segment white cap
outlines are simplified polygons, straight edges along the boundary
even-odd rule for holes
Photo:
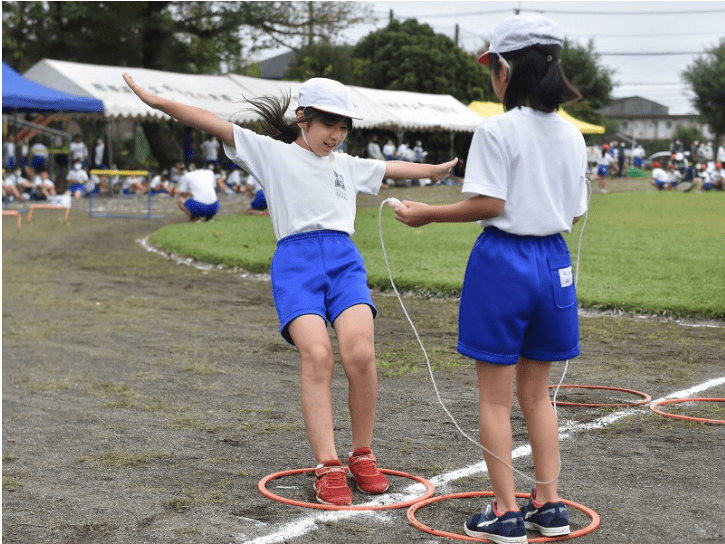
[[[298,105],[302,107],[311,107],[326,112],[335,114],[354,119],[363,119],[355,113],[351,96],[348,89],[341,83],[337,81],[325,78],[313,78],[306,81],[299,89]]]
[[[510,16],[499,23],[496,27],[488,51],[479,57],[478,62],[483,65],[488,66],[490,53],[498,54],[515,51],[535,45],[562,45],[564,41],[564,36],[563,32],[557,23],[543,16],[536,14]]]

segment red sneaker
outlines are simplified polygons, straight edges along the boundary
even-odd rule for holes
[[[339,460],[331,460],[325,462],[323,466],[315,470],[315,481],[314,485],[317,501],[323,504],[343,506],[349,506],[352,502],[352,494],[347,484],[346,469]]]
[[[348,459],[348,467],[356,482],[358,489],[369,494],[379,494],[385,492],[389,485],[387,478],[376,468],[376,459],[369,448],[364,447],[358,449],[351,453]]]

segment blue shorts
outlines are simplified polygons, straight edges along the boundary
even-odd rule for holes
[[[489,226],[480,236],[473,247],[466,271],[460,300],[458,351],[467,357],[494,364],[509,365],[517,363],[519,357],[542,361],[557,361],[571,359],[580,353],[577,305],[570,255],[563,237],[558,234],[544,237],[512,235]]]
[[[192,198],[189,198],[184,201],[184,205],[191,214],[193,218],[200,217],[207,219],[213,218],[219,210],[219,203],[217,200],[212,204],[204,204],[197,201]]]
[[[263,191],[261,190],[256,192],[254,199],[250,202],[250,207],[255,210],[266,210],[268,207],[267,203],[266,198]]]
[[[348,234],[336,231],[322,230],[295,234],[279,240],[271,265],[272,290],[280,324],[280,332],[288,343],[293,344],[288,329],[290,323],[298,317],[309,314],[318,315],[327,322],[333,323],[343,311],[355,305],[366,304],[371,308],[374,318],[378,313],[372,300],[367,283],[367,274],[362,256]]]
[[[597,174],[601,176],[606,177],[608,174],[608,166],[606,165],[599,165],[598,167]]]
[[[70,184],[68,188],[68,189],[72,195],[76,192],[80,192],[83,196],[85,193],[85,184],[81,183],[79,184]]]

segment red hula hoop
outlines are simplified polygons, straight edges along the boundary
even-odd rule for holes
[[[433,495],[435,491],[435,487],[427,480],[421,477],[408,474],[403,472],[386,469],[378,469],[384,474],[406,478],[410,479],[422,484],[426,487],[426,491],[422,496],[406,501],[382,505],[360,505],[342,506],[308,502],[291,499],[273,493],[266,488],[268,482],[285,476],[289,476],[314,471],[316,468],[303,468],[279,472],[268,475],[258,482],[258,490],[265,496],[276,501],[295,506],[317,509],[328,510],[365,510],[369,511],[376,510],[398,509],[411,506],[421,500],[425,500]]]
[[[713,424],[725,424],[725,420],[717,419],[710,419],[669,413],[658,409],[659,406],[666,404],[690,402],[725,402],[725,398],[681,398],[679,399],[667,399],[658,401],[650,404],[650,409],[656,413],[666,417],[684,420]]]
[[[630,407],[643,405],[651,402],[651,396],[642,392],[630,389],[603,386],[583,385],[560,385],[559,389],[590,389],[616,391],[628,393],[642,397],[642,399],[636,402],[614,403],[579,403],[560,401],[556,401],[557,406],[599,407]],[[548,385],[549,389],[556,389],[557,385]]]
[[[432,529],[419,521],[415,517],[415,512],[425,506],[444,500],[478,497],[493,496],[493,492],[487,491],[482,492],[472,492],[460,493],[420,500],[411,506],[407,512],[407,519],[413,526],[424,532],[437,536],[446,537],[458,540],[481,542],[481,539],[459,534],[452,533],[440,530]],[[573,531],[569,534],[557,537],[543,537],[529,538],[528,543],[539,542],[549,542],[565,540],[579,537],[590,533],[597,529],[600,523],[600,517],[596,512],[580,504],[566,500],[562,500],[564,504],[573,508],[581,511],[591,518],[591,523],[584,528]],[[528,498],[531,494],[523,493],[516,493],[516,498]]]

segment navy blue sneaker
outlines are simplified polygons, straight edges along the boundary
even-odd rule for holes
[[[544,536],[551,537],[565,535],[571,533],[567,508],[562,501],[554,502],[549,502],[537,507],[534,502],[535,492],[532,492],[532,496],[526,506],[521,509],[526,529],[538,531]]]
[[[497,514],[495,508],[495,502],[487,506],[486,512],[475,514],[468,518],[464,525],[464,530],[466,534],[473,537],[484,538],[497,544],[523,544],[527,543],[527,538],[526,529],[523,516],[521,510],[515,511],[510,511],[503,514]]]

